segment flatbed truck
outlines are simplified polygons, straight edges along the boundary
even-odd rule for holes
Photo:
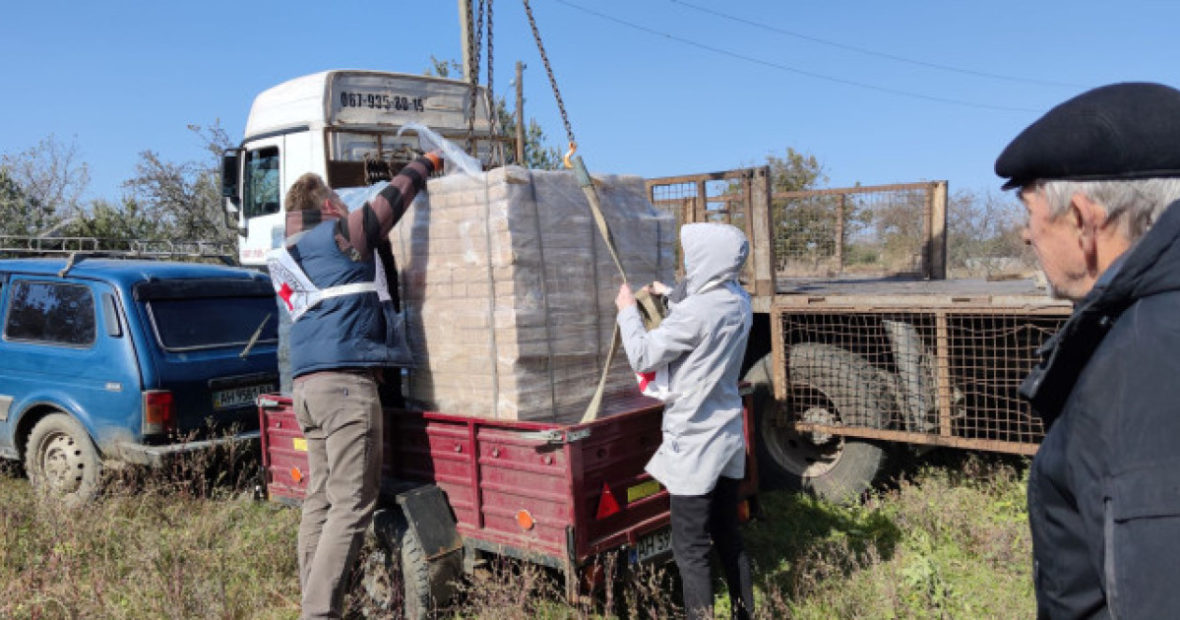
[[[1040,421],[1017,395],[1019,385],[1038,358],[1035,351],[1070,316],[1070,303],[1051,298],[1034,277],[947,279],[947,185],[945,181],[774,193],[769,166],[647,180],[651,203],[676,215],[679,222],[724,221],[744,229],[752,245],[743,282],[753,301],[755,320],[745,359],[744,379],[754,387],[753,424],[762,487],[803,489],[837,502],[858,498],[886,472],[890,456],[937,447],[1032,455],[1045,432]]]

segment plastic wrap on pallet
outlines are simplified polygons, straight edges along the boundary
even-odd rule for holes
[[[434,410],[501,419],[577,422],[593,393],[610,345],[616,311],[613,301],[621,279],[596,228],[585,196],[570,173],[505,167],[476,176],[453,175],[433,180],[391,234],[407,316],[408,337],[417,363],[407,387],[407,397],[416,404]],[[633,287],[655,280],[671,281],[675,273],[675,220],[650,205],[641,177],[611,175],[594,179],[621,258]],[[607,386],[607,394],[636,389],[621,346],[616,354]]]

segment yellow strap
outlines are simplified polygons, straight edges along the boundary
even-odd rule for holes
[[[628,280],[607,222],[602,212],[597,192],[580,156],[569,157],[573,152],[572,148],[566,157],[567,165],[572,168],[581,187],[588,200],[597,227],[625,284]],[[587,423],[597,418],[600,412],[607,379],[619,341],[619,328],[616,320],[611,338],[611,343],[596,391],[586,409],[580,423]],[[644,291],[640,291],[636,296],[636,301],[640,304],[641,314],[645,316],[645,327],[652,330],[658,325],[663,316],[659,306],[653,298]],[[571,158],[573,166],[568,165]]]
[[[650,331],[658,327],[667,313],[663,305],[659,300],[657,296],[645,289],[641,289],[634,294],[644,323],[645,329]]]

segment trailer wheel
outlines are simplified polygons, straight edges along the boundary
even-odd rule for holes
[[[409,526],[399,507],[377,509],[374,514],[371,529],[375,538],[363,566],[362,586],[366,600],[362,603],[362,607],[375,613],[377,617],[386,617],[400,610],[402,617],[408,620],[418,620],[430,617],[438,606],[447,604],[456,594],[456,583],[461,577],[461,556],[451,553],[431,561],[427,557],[422,544]]]
[[[430,569],[425,553],[420,543],[402,517],[397,520],[398,525],[397,536],[403,586],[404,619],[409,620],[423,620],[427,618],[431,609],[432,597]]]
[[[772,355],[767,355],[752,366],[743,380],[754,384],[756,444],[760,478],[764,487],[808,491],[826,500],[840,502],[856,501],[872,485],[886,465],[886,451],[876,442],[821,433],[799,433],[790,425],[777,425],[774,414]],[[820,344],[799,344],[791,347],[790,358],[791,402],[804,420],[820,423],[842,422],[875,428],[887,428],[892,418],[893,400],[889,385],[865,359],[839,348]]]
[[[65,413],[54,413],[46,416],[36,423],[29,435],[26,446],[25,463],[26,470],[33,487],[61,498],[71,505],[81,504],[94,498],[99,491],[102,468],[99,452],[86,431],[75,419]]]

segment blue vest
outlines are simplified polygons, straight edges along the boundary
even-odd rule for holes
[[[311,372],[343,368],[412,366],[412,358],[404,340],[404,326],[390,301],[382,302],[375,291],[327,299],[311,309],[290,327],[290,361],[293,378]],[[293,253],[310,281],[321,289],[355,282],[373,282],[376,273],[375,261],[380,259],[375,251],[371,261],[353,261],[337,247],[335,236],[335,220],[323,222],[304,234],[295,245]]]

